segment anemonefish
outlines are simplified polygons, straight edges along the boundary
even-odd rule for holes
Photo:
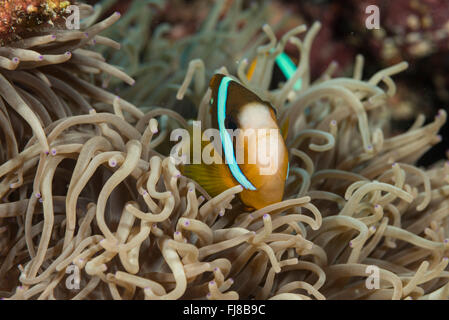
[[[285,81],[290,79],[294,74],[296,72],[297,66],[291,58],[285,52],[281,52],[280,54],[276,56],[272,79],[271,78],[270,89],[277,89],[278,83],[280,81]],[[251,80],[255,70],[257,63],[257,57],[252,62],[248,70],[247,75],[248,80]],[[300,78],[293,87],[295,91],[300,89],[303,83]]]
[[[210,82],[211,93],[210,108],[212,119],[212,126],[219,131],[221,152],[214,152],[214,156],[219,156],[224,160],[220,163],[202,164],[187,164],[179,166],[182,174],[193,179],[203,187],[212,197],[234,186],[241,185],[243,189],[239,196],[244,205],[250,209],[258,209],[282,200],[284,192],[284,187],[288,171],[288,152],[276,119],[275,109],[270,103],[261,99],[253,92],[235,80],[222,74],[215,74]],[[236,150],[237,146],[243,147],[244,154],[243,161],[237,161]],[[263,161],[256,155],[263,144],[267,151]],[[232,140],[230,132],[237,132]],[[270,168],[268,175],[266,168]]]

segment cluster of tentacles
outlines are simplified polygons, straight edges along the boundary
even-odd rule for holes
[[[363,80],[363,57],[357,57],[352,78],[332,78],[333,65],[316,81],[310,82],[309,60],[311,44],[321,25],[314,24],[302,40],[298,35],[306,30],[305,25],[295,28],[278,41],[270,27],[265,25],[263,29],[269,41],[246,58],[258,58],[251,81],[246,76],[248,60],[239,60],[236,79],[276,106],[281,126],[288,121],[287,145],[290,152],[290,172],[283,201],[251,213],[244,211],[236,196],[242,189],[239,185],[212,199],[193,181],[181,175],[170,157],[164,156],[170,130],[180,125],[188,129],[189,121],[168,108],[152,108],[147,113],[99,87],[101,75],[109,74],[132,84],[133,80],[105,62],[102,56],[87,47],[95,43],[119,48],[117,43],[97,34],[119,18],[116,13],[105,20],[79,31],[62,30],[29,38],[1,48],[0,97],[0,297],[11,299],[447,299],[449,295],[448,266],[449,164],[440,161],[427,170],[413,165],[423,153],[441,140],[437,133],[447,118],[442,110],[429,125],[421,115],[409,130],[399,135],[391,134],[389,96],[395,95],[395,85],[391,77],[406,68],[406,63],[395,65]],[[205,86],[211,69],[200,58],[191,62],[177,96],[181,100],[187,93],[197,102],[197,119],[210,124],[209,104],[210,90]],[[300,58],[295,75],[276,90],[268,90],[275,58],[289,41],[298,46]],[[303,87],[295,92],[294,85],[301,77]],[[379,281],[366,282],[375,270]],[[194,78],[194,91],[188,89]],[[224,66],[219,72],[229,73]]]

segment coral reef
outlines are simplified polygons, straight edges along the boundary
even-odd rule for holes
[[[29,34],[38,30],[52,26],[61,24],[67,16],[69,12],[67,9],[71,5],[73,1],[47,0],[25,0],[21,1],[13,0],[2,0],[0,3],[0,44],[3,45],[9,41],[15,41],[19,39],[21,35]]]

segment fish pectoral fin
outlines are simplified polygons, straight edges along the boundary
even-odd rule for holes
[[[226,164],[212,164],[208,165],[204,164],[191,164],[189,165],[184,165],[180,167],[180,170],[183,175],[190,178],[194,180],[206,190],[212,197],[216,196],[230,188],[239,185],[232,177]]]

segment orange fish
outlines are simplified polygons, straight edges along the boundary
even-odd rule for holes
[[[214,141],[213,150],[214,163],[186,164],[180,166],[181,172],[199,183],[211,196],[215,196],[232,187],[239,185],[243,186],[243,191],[239,194],[241,201],[249,208],[258,209],[282,200],[284,192],[285,181],[288,173],[288,154],[286,146],[277,122],[275,110],[270,103],[261,99],[254,93],[235,80],[222,74],[215,74],[209,83],[212,93],[210,103],[213,127],[219,132],[219,141]],[[203,152],[205,148],[204,142],[201,147]]]

